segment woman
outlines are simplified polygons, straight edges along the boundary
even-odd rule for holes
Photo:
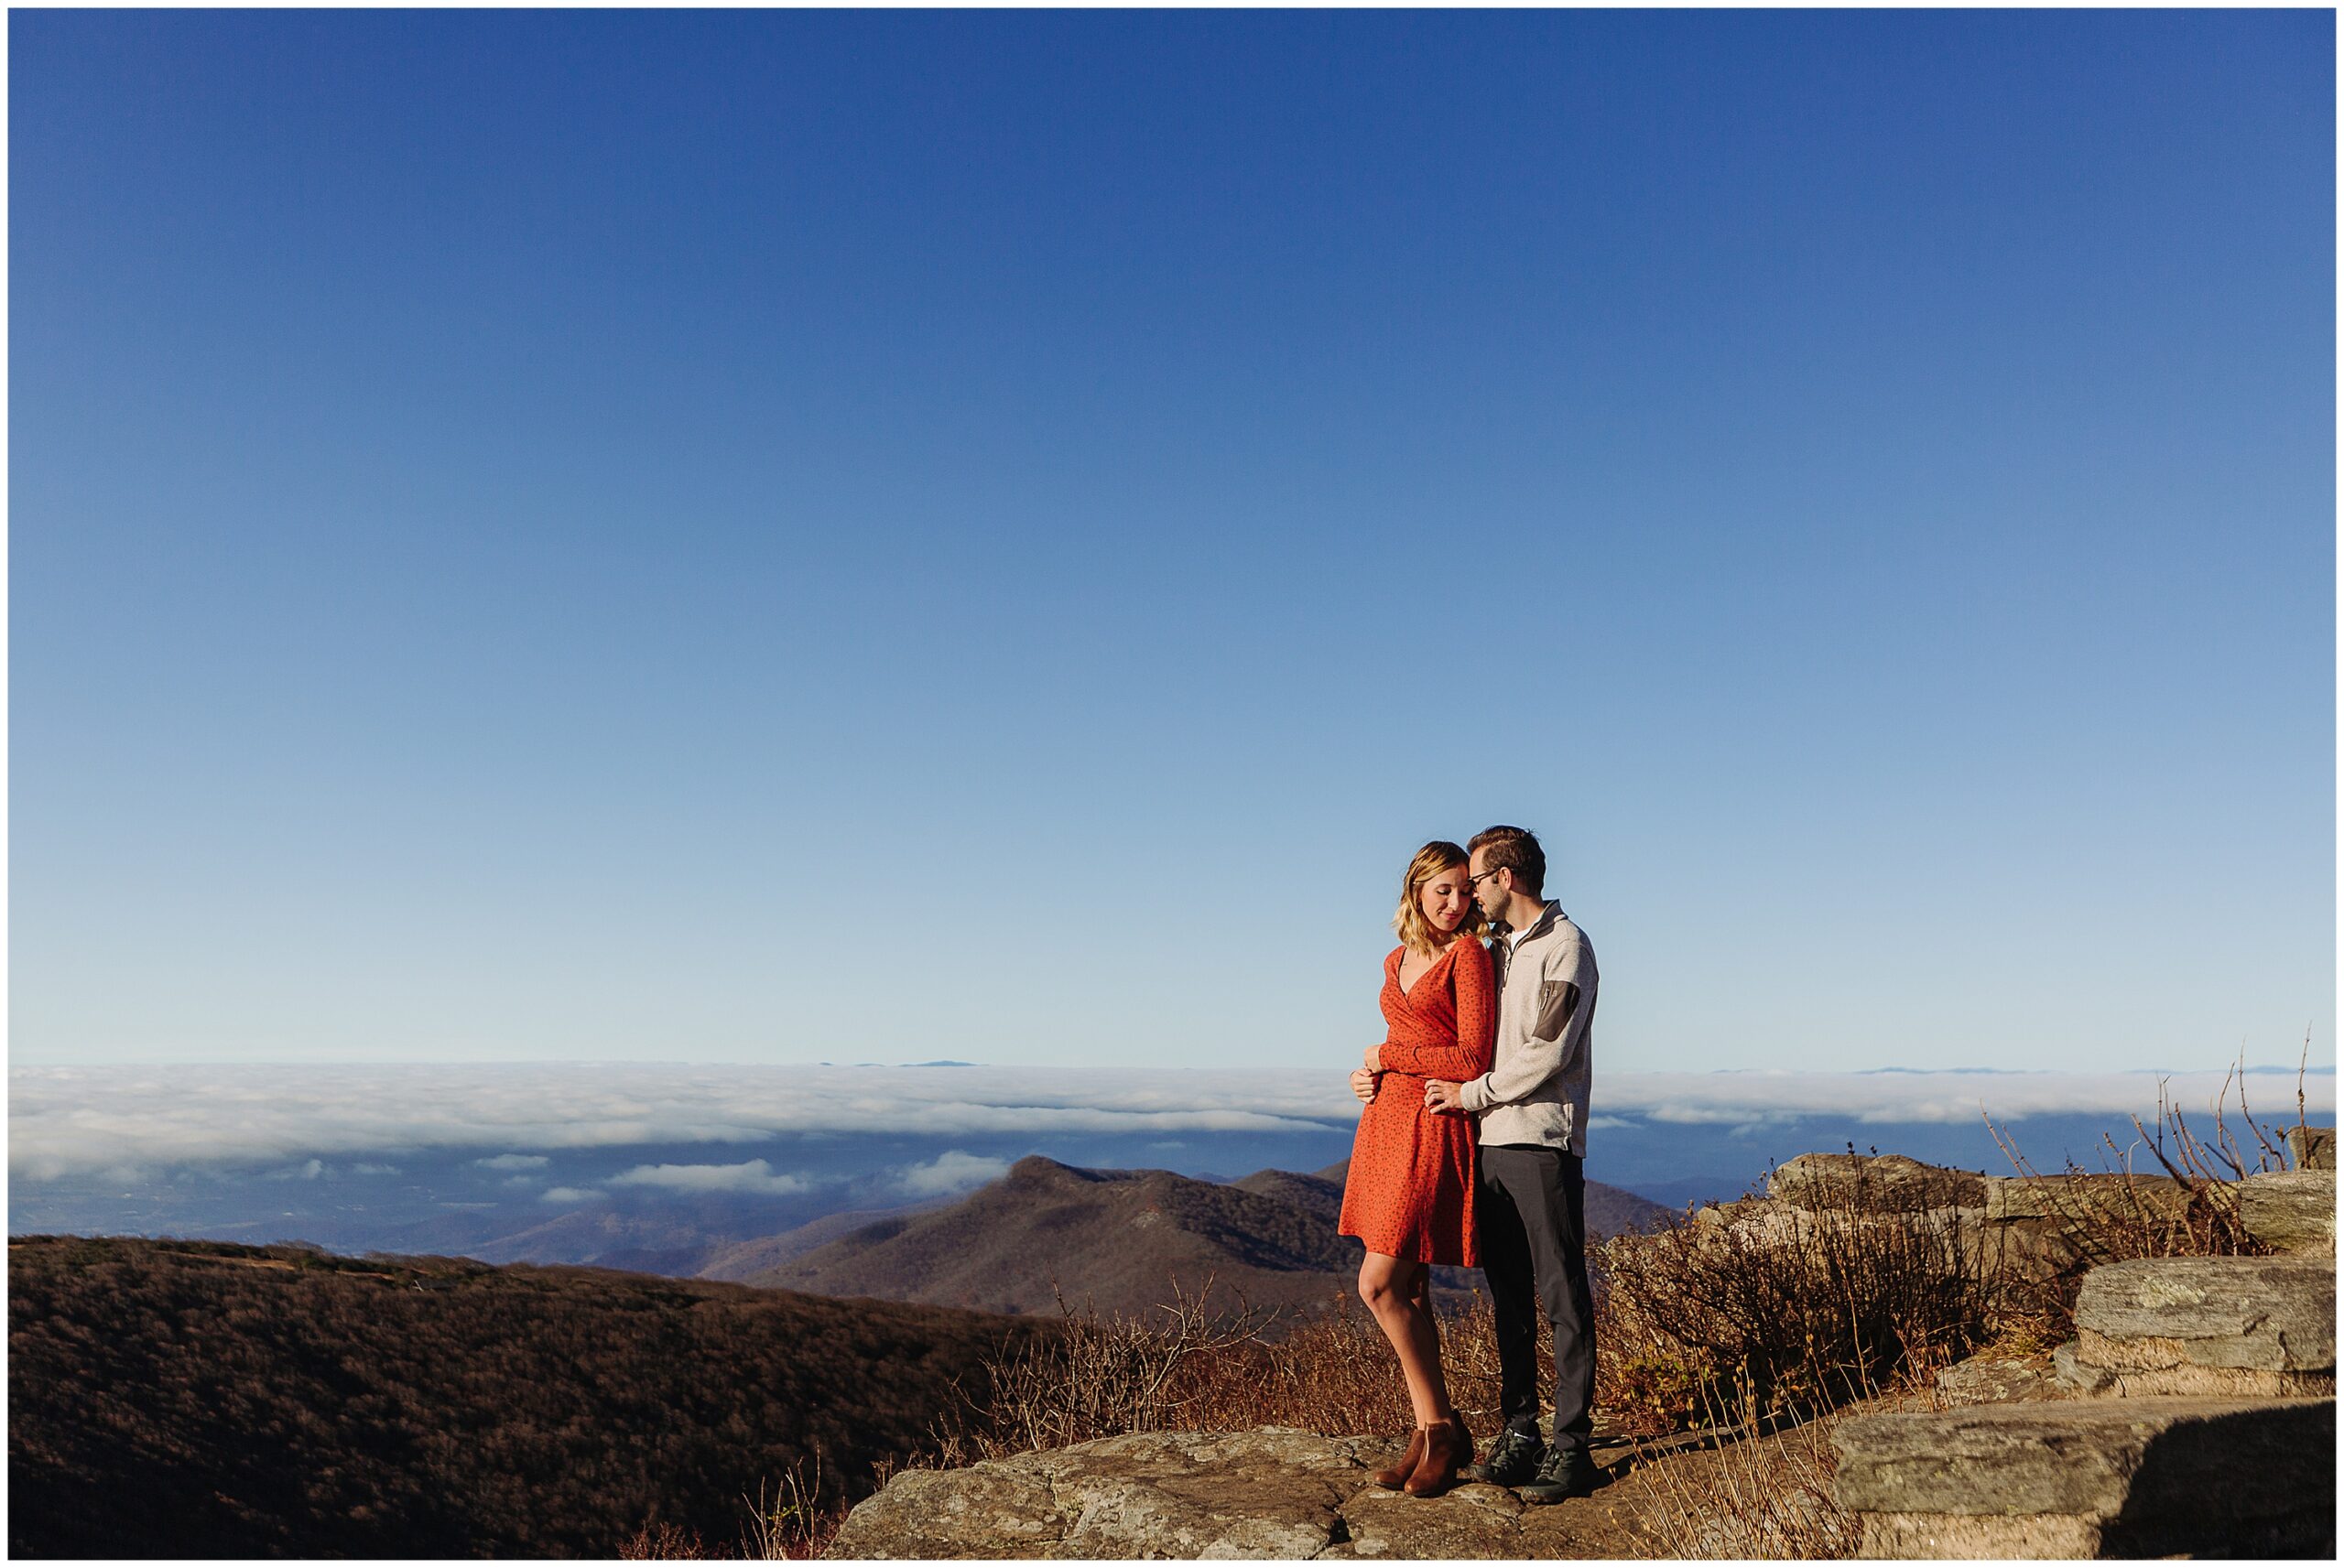
[[[1474,1236],[1475,1125],[1467,1116],[1429,1114],[1423,1106],[1426,1079],[1469,1080],[1490,1070],[1495,1042],[1495,987],[1461,846],[1436,840],[1418,850],[1407,869],[1394,926],[1402,943],[1385,960],[1381,1005],[1389,1028],[1386,1041],[1367,1050],[1363,1067],[1352,1076],[1354,1090],[1365,1100],[1348,1171],[1339,1231],[1361,1239],[1368,1250],[1358,1279],[1361,1296],[1398,1355],[1416,1424],[1398,1465],[1373,1476],[1376,1484],[1418,1496],[1444,1491],[1474,1455],[1470,1434],[1448,1400],[1430,1300],[1429,1266],[1478,1264]]]

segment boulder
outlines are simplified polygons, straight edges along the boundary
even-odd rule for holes
[[[2305,1171],[2334,1171],[2336,1130],[2332,1128],[2316,1128],[2300,1126],[2288,1130],[2287,1139],[2291,1156],[2297,1169]]]
[[[2240,1184],[2239,1205],[2241,1224],[2257,1241],[2282,1252],[2323,1249],[2332,1254],[2335,1247],[2338,1191],[2336,1173],[2331,1169],[2257,1173]]]
[[[2115,1379],[2111,1374],[2097,1367],[2085,1364],[2078,1358],[2078,1342],[2071,1340],[2057,1346],[2053,1353],[2053,1368],[2055,1381],[2064,1389],[2088,1394],[2115,1392]]]
[[[2331,1260],[2303,1257],[2233,1258],[2139,1259],[2093,1269],[2084,1279],[2075,1312],[2080,1361],[2114,1372],[2165,1370],[2188,1366],[2290,1373],[2333,1374],[2336,1365],[2334,1265]]]
[[[2049,1176],[1980,1178],[1985,1219],[1993,1225],[2029,1220],[2070,1222],[2089,1227],[2145,1219],[2158,1223],[2178,1218],[2187,1209],[2195,1190],[2167,1177],[2100,1173],[2074,1173]]]
[[[1776,1200],[1808,1211],[1842,1210],[1900,1212],[1944,1208],[1980,1208],[1984,1205],[1985,1179],[1978,1174],[1923,1163],[1904,1156],[1811,1153],[1795,1157],[1775,1169],[1768,1179],[1768,1195]]]
[[[2335,1409],[2332,1399],[2261,1402],[2169,1398],[1985,1405],[1950,1411],[1894,1413],[1850,1420],[1835,1430],[1837,1503],[1862,1519],[1864,1555],[1875,1557],[2065,1557],[2334,1553]]]
[[[2048,1357],[2038,1354],[2026,1356],[1978,1355],[1938,1371],[1936,1381],[1939,1392],[1953,1405],[2021,1401],[2071,1397],[2072,1390],[2060,1386]]]
[[[948,1471],[905,1472],[853,1509],[826,1555],[843,1558],[1165,1557],[1308,1558],[1335,1542],[1340,1506],[1366,1484],[1361,1441],[1270,1429],[1237,1434],[1168,1433],[1126,1434]]]

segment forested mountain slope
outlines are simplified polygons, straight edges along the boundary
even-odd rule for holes
[[[985,1355],[1050,1325],[940,1308],[856,1302],[578,1268],[488,1265],[440,1258],[348,1259],[284,1246],[34,1237],[9,1243],[9,1546],[12,1556],[610,1556],[644,1524],[665,1519],[719,1543],[740,1538],[743,1498],[802,1464],[831,1497],[867,1492],[874,1464],[913,1454],[963,1388],[982,1399]]]

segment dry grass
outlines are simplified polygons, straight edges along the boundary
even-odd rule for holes
[[[1654,1557],[1673,1559],[1817,1560],[1850,1558],[1861,1543],[1861,1527],[1833,1501],[1831,1485],[1836,1457],[1829,1442],[1830,1417],[1778,1433],[1747,1437],[1698,1456],[1682,1454],[1654,1462],[1649,1472],[1656,1498],[1641,1519]]]
[[[822,1497],[819,1456],[812,1466],[813,1481],[806,1481],[798,1469],[793,1469],[776,1485],[760,1487],[757,1498],[742,1499],[749,1517],[736,1550],[715,1554],[700,1536],[665,1520],[646,1526],[620,1548],[621,1560],[699,1560],[802,1561],[819,1558],[837,1534],[849,1510],[842,1502]]]
[[[1184,1423],[1197,1430],[1226,1430],[1264,1425],[1295,1426],[1333,1434],[1405,1433],[1414,1420],[1395,1358],[1381,1331],[1354,1296],[1332,1296],[1328,1311],[1292,1322],[1284,1337],[1274,1343],[1256,1338],[1185,1366],[1176,1387],[1187,1402]],[[1495,1426],[1500,1386],[1493,1321],[1487,1303],[1477,1294],[1470,1302],[1439,1313],[1442,1363],[1451,1401],[1476,1432],[1487,1433]]]
[[[772,1491],[770,1502],[763,1486],[754,1502],[744,1497],[751,1514],[742,1555],[755,1561],[818,1559],[842,1526],[848,1509],[841,1500],[823,1498],[820,1484],[821,1468],[818,1458],[812,1471],[815,1480],[807,1484],[798,1470],[791,1470]],[[884,1487],[885,1476],[877,1478]]]
[[[1924,1379],[1980,1339],[1987,1317],[1979,1260],[1928,1215],[1862,1212],[1860,1184],[1846,1212],[1827,1213],[1777,1237],[1685,1221],[1652,1235],[1614,1238],[1599,1251],[1595,1278],[1598,1427],[1613,1435],[1657,1435],[1688,1428],[1814,1411],[1904,1380]],[[1135,1431],[1237,1431],[1273,1424],[1335,1434],[1405,1433],[1413,1420],[1394,1356],[1365,1309],[1345,1293],[1318,1314],[1212,1314],[1176,1287],[1172,1300],[1142,1318],[1110,1318],[1062,1307],[1065,1331],[993,1368],[991,1402],[970,1402],[937,1433],[939,1461],[956,1465]],[[1478,1433],[1495,1429],[1500,1384],[1494,1321],[1480,1296],[1441,1315],[1443,1361],[1452,1401]]]
[[[1211,1284],[1192,1294],[1174,1280],[1169,1302],[1141,1316],[1102,1316],[1092,1305],[1077,1310],[1059,1298],[1063,1331],[1046,1340],[1037,1340],[990,1368],[991,1398],[982,1403],[966,1398],[935,1433],[940,1459],[948,1465],[1071,1444],[1125,1433],[1161,1430],[1196,1430],[1193,1395],[1184,1390],[1181,1374],[1201,1359],[1225,1355],[1259,1337],[1275,1315],[1239,1306],[1235,1313],[1207,1308]]]
[[[1944,1408],[1937,1390],[1908,1380],[1904,1388],[1866,1403],[1861,1411],[1833,1411],[1794,1425],[1732,1429],[1728,1403],[1720,1402],[1704,1412],[1713,1429],[1709,1443],[1698,1449],[1639,1443],[1636,1467],[1654,1493],[1652,1505],[1643,1511],[1639,1525],[1655,1558],[1720,1560],[1836,1560],[1855,1556],[1861,1545],[1860,1520],[1836,1505],[1832,1485],[1838,1461],[1831,1436],[1840,1422],[1853,1414],[1916,1408]]]
[[[1141,1318],[1112,1318],[1062,1305],[1063,1333],[993,1367],[993,1400],[982,1408],[971,1400],[937,1432],[939,1462],[957,1465],[1131,1432],[1245,1430],[1274,1424],[1334,1434],[1405,1432],[1413,1418],[1389,1343],[1353,1296],[1335,1293],[1323,1312],[1206,1311],[1203,1292],[1192,1296],[1175,1284],[1170,1301]],[[1441,1313],[1442,1353],[1452,1401],[1479,1431],[1494,1426],[1499,1384],[1494,1325],[1487,1305],[1477,1294],[1470,1303]]]
[[[704,1560],[709,1554],[701,1538],[669,1522],[662,1520],[643,1527],[620,1547],[618,1556],[624,1561],[667,1560]]]

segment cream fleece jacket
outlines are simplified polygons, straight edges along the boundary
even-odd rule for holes
[[[1480,1117],[1479,1142],[1485,1145],[1541,1145],[1560,1148],[1583,1158],[1590,1081],[1592,1014],[1595,1011],[1599,977],[1591,944],[1555,902],[1549,901],[1540,919],[1514,943],[1502,937],[1494,946],[1499,991],[1494,1065],[1491,1072],[1463,1084],[1458,1097],[1464,1109]]]

